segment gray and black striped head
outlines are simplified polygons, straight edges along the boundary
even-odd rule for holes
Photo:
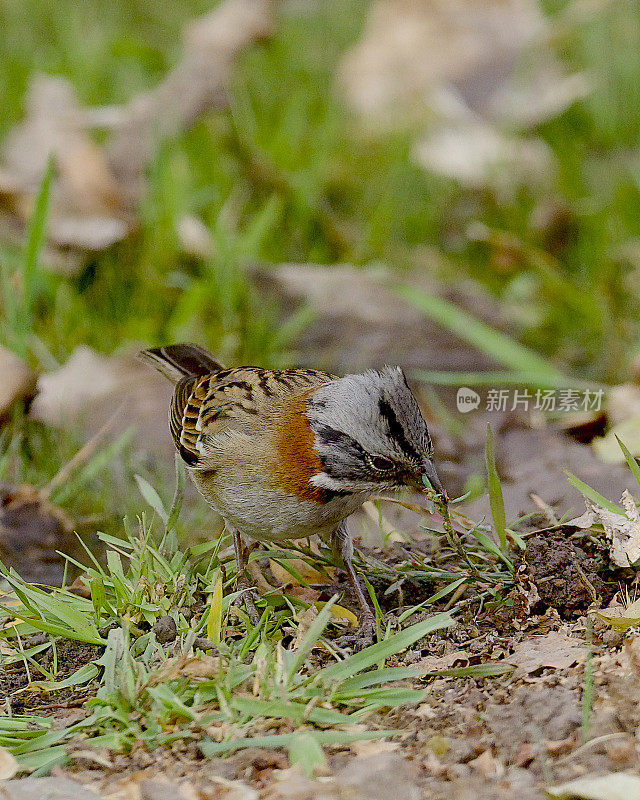
[[[315,447],[323,465],[323,471],[311,477],[311,483],[319,488],[338,493],[371,492],[406,485],[424,489],[424,476],[439,494],[444,494],[432,460],[433,448],[427,427],[415,398],[400,367],[386,367],[379,371],[371,370],[359,375],[348,375],[326,384],[315,391],[307,402],[307,416],[315,438]]]

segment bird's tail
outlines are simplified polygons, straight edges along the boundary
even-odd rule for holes
[[[176,383],[184,377],[194,375],[203,375],[213,372],[217,372],[225,368],[209,351],[199,345],[188,343],[183,343],[145,350],[140,352],[138,358],[149,364],[174,383]]]

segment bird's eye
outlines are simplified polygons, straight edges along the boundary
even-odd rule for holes
[[[372,468],[379,471],[387,471],[393,468],[394,466],[393,462],[389,459],[385,457],[378,455],[369,456],[369,462]]]

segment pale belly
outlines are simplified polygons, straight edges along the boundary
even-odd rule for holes
[[[316,534],[324,536],[332,533],[342,521],[358,509],[367,498],[364,494],[350,495],[346,497],[337,497],[325,503],[299,499],[295,496],[269,491],[255,483],[239,481],[230,485],[225,481],[204,479],[200,473],[193,471],[192,476],[197,487],[208,504],[221,515],[227,524],[244,536],[258,540],[275,541],[302,538]]]

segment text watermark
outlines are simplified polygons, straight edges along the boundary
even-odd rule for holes
[[[486,411],[537,411],[553,413],[566,413],[582,411],[600,412],[605,394],[603,389],[539,389],[535,390],[518,388],[489,388],[481,394],[469,387],[460,387],[457,392],[456,403],[459,412],[464,413],[479,409]]]

